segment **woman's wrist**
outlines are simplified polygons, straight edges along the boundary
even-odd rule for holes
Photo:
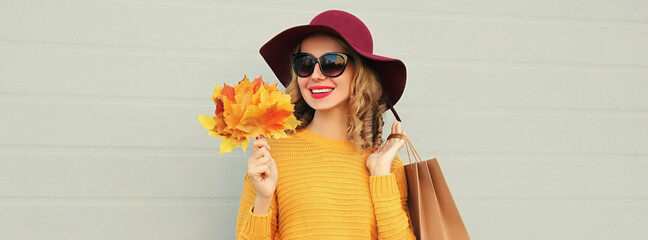
[[[378,167],[370,171],[371,176],[376,176],[387,175],[391,174],[391,169],[388,167]]]
[[[269,211],[272,199],[272,198],[263,197],[258,195],[257,195],[255,199],[254,208],[253,206],[252,212],[257,215],[266,215]]]

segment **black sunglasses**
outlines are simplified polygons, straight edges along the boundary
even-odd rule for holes
[[[343,53],[333,52],[323,54],[320,58],[315,58],[312,54],[306,53],[297,53],[292,56],[292,61],[293,69],[296,75],[300,77],[305,77],[309,76],[313,73],[316,63],[319,63],[320,70],[325,76],[332,77],[337,77],[341,75],[344,71],[347,64],[347,60],[352,59],[350,55]]]

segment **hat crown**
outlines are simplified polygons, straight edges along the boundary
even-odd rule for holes
[[[329,27],[340,33],[347,42],[349,44],[357,51],[361,51],[367,53],[373,53],[373,42],[371,34],[367,26],[358,18],[350,13],[338,10],[330,10],[321,13],[314,17],[310,24],[311,25],[320,25]]]

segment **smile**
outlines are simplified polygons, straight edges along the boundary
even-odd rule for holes
[[[334,88],[323,86],[315,86],[310,88],[309,88],[312,97],[316,99],[323,98],[331,94],[334,89]]]
[[[329,89],[311,89],[311,92],[316,94],[321,93],[327,93],[333,91],[333,89],[331,88],[327,88]]]

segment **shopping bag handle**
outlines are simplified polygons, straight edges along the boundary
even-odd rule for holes
[[[423,162],[422,158],[420,156],[416,150],[414,148],[412,144],[405,134],[398,133],[393,133],[388,136],[387,140],[391,139],[392,138],[399,138],[404,140],[406,144],[405,144],[408,155],[408,159],[411,165],[412,162],[410,154],[410,148],[412,153],[414,157],[414,161],[417,162]]]

